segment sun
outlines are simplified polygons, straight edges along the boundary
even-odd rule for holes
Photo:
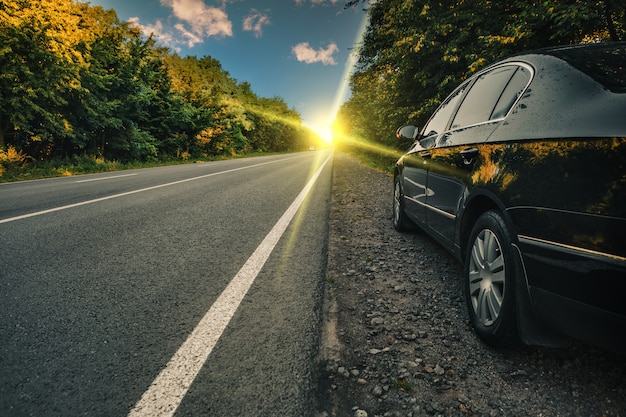
[[[323,142],[328,144],[332,143],[333,139],[333,133],[329,123],[323,122],[321,123],[316,123],[306,124],[306,126],[314,132],[319,138]]]
[[[333,140],[333,134],[330,126],[328,125],[324,125],[326,126],[317,126],[312,128],[313,131],[326,143],[331,143]]]

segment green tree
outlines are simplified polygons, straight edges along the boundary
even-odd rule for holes
[[[299,114],[294,110],[289,108],[286,102],[281,97],[274,97],[272,98],[257,98],[255,102],[249,103],[248,111],[249,115],[253,122],[253,126],[247,134],[250,138],[252,146],[257,150],[277,152],[301,150],[306,148],[311,142],[303,138],[302,122]]]
[[[124,117],[122,105],[126,93],[118,71],[124,63],[123,49],[127,38],[128,27],[118,21],[116,13],[112,10],[105,10],[100,7],[91,7],[82,3],[80,13],[82,17],[80,25],[86,33],[83,50],[86,63],[81,72],[81,83],[83,88],[74,92],[70,99],[68,111],[76,131],[74,141],[63,150],[66,155],[82,152],[86,154],[96,154],[103,156],[108,138],[124,130]]]
[[[64,108],[67,103],[67,96],[71,91],[80,88],[79,69],[82,62],[80,54],[74,50],[81,41],[73,28],[76,19],[73,13],[74,2],[67,0],[52,1],[46,0],[41,2],[19,1],[5,1],[0,5],[0,65],[3,69],[0,75],[0,146],[4,147],[8,142],[38,157],[47,157],[57,138],[64,139],[73,136],[72,126],[64,116]]]
[[[563,0],[548,0],[540,2],[530,2],[519,0],[500,2],[485,0],[382,0],[372,4],[368,10],[370,21],[361,46],[358,64],[351,78],[352,96],[340,112],[342,120],[352,120],[350,134],[387,145],[406,146],[395,142],[393,135],[396,127],[405,123],[423,125],[427,118],[441,101],[454,87],[488,63],[510,54],[525,50],[560,44],[617,40],[625,38],[625,4],[617,1]],[[362,2],[356,0],[348,2],[349,7]]]
[[[246,153],[257,149],[278,150],[298,148],[300,121],[299,115],[278,98],[264,100],[258,97],[247,82],[238,83],[213,57],[181,57],[157,45],[153,39],[144,37],[139,28],[128,22],[120,22],[115,11],[72,0],[3,0],[0,7],[0,149],[9,148],[40,159],[65,158],[77,155],[126,161],[176,157],[187,158],[194,154],[229,154]]]

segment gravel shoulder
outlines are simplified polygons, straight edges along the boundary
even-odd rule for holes
[[[319,416],[566,416],[613,417],[626,416],[626,354],[620,355],[577,343],[568,348],[521,347],[495,350],[482,343],[473,331],[465,307],[461,285],[461,265],[435,242],[420,232],[402,234],[395,231],[391,224],[392,181],[390,176],[365,166],[347,154],[335,152],[322,339],[319,356],[320,370]]]

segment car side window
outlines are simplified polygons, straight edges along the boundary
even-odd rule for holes
[[[530,81],[531,73],[528,68],[521,66],[517,68],[517,69],[502,94],[498,102],[495,107],[490,119],[493,120],[505,117],[511,108],[523,92]]]
[[[468,84],[466,82],[456,90],[443,102],[432,116],[424,128],[422,136],[426,138],[427,137],[437,135],[442,133],[445,131],[450,119],[466,89]]]
[[[494,69],[480,76],[466,95],[461,104],[450,129],[454,129],[479,123],[489,121],[495,107],[516,70],[516,66],[509,65]]]

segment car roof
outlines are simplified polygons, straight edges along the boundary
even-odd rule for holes
[[[512,111],[489,139],[490,141],[543,138],[600,137],[626,137],[626,52],[626,42],[555,47],[520,53],[497,62],[484,69],[481,73],[505,64],[524,63],[533,67],[534,75],[529,86]]]
[[[502,62],[518,59],[533,61],[535,56],[549,55],[568,63],[573,67],[584,73],[611,90],[617,93],[626,93],[626,42],[607,42],[605,43],[581,44],[551,47],[521,53],[505,58]]]

